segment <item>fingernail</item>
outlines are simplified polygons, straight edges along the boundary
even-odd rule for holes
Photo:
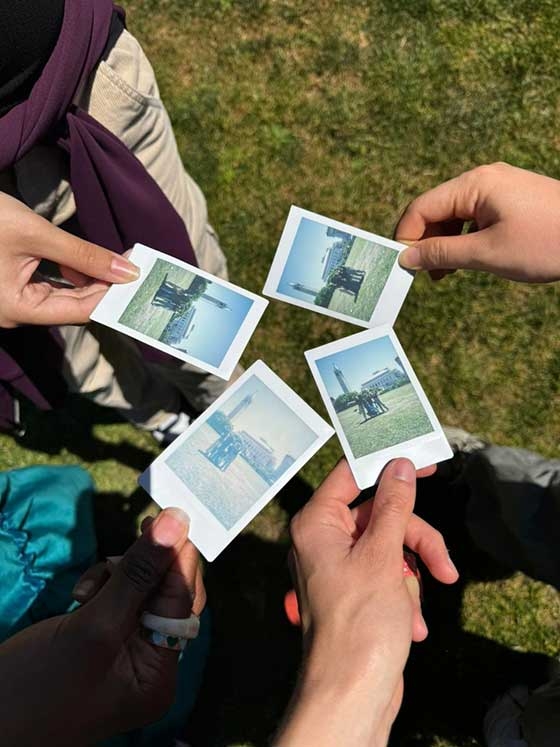
[[[111,265],[111,272],[115,277],[129,282],[138,279],[140,275],[140,269],[135,265],[124,257],[118,256],[113,258]]]
[[[400,459],[395,462],[393,473],[394,478],[409,483],[415,483],[416,479],[416,469],[410,460],[406,459]]]
[[[421,269],[421,256],[420,249],[416,246],[411,246],[404,250],[399,255],[399,264],[404,268],[413,270],[417,270]]]
[[[108,556],[105,560],[115,566],[119,564],[122,559],[123,555],[119,556]]]
[[[72,596],[76,598],[84,598],[88,597],[95,587],[94,581],[90,579],[86,579],[78,582],[74,587],[72,592]]]
[[[180,508],[166,508],[159,514],[151,525],[152,537],[155,543],[164,547],[172,547],[177,544],[180,540],[185,538],[189,527],[189,518]]]

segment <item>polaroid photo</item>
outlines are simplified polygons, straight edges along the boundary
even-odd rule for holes
[[[268,304],[267,300],[181,261],[137,243],[128,258],[141,269],[140,278],[132,283],[112,286],[90,316],[92,320],[108,326],[223,379],[229,379]]]
[[[207,560],[212,561],[268,503],[334,433],[333,429],[261,361],[257,361],[206,411],[169,447],[157,458],[140,478],[139,483],[161,507],[178,506],[190,516],[190,538]]]
[[[398,264],[398,254],[405,249],[404,245],[292,205],[263,291],[264,295],[340,319],[367,328],[384,325],[393,325],[414,279],[414,273],[404,269]]]
[[[333,423],[358,486],[363,489],[376,484],[382,470],[389,461],[398,457],[408,457],[418,469],[451,458],[452,452],[438,420],[392,328],[387,326],[353,335],[306,352],[305,355]]]

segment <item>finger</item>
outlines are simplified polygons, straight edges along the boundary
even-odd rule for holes
[[[163,617],[180,618],[188,618],[194,609],[197,590],[197,579],[199,568],[199,553],[191,542],[187,542],[180,550],[175,560],[159,584],[148,605],[148,611]]]
[[[49,229],[43,227],[37,247],[31,247],[30,252],[37,248],[37,256],[53,261],[60,265],[79,272],[88,277],[97,279],[112,283],[121,283],[136,280],[139,276],[139,269],[127,259],[117,254],[78,237],[48,223]]]
[[[195,590],[195,594],[192,611],[196,615],[200,616],[206,606],[207,596],[201,567],[199,561],[196,577]]]
[[[357,529],[357,536],[361,535],[369,523],[374,500],[373,497],[351,510],[351,514]],[[419,479],[431,476],[437,472],[437,465],[431,465],[416,471],[416,477]],[[412,518],[416,518],[414,514],[413,514]]]
[[[416,642],[420,642],[426,639],[429,632],[422,613],[420,587],[418,580],[413,576],[407,576],[404,580],[412,601],[413,607],[412,639]]]
[[[404,544],[420,556],[422,560],[434,578],[445,584],[450,584],[457,581],[459,574],[449,555],[442,534],[421,518],[413,514],[408,524],[404,539]]]
[[[68,281],[78,288],[87,286],[91,282],[91,278],[88,277],[82,273],[77,271],[70,268],[60,266],[59,268],[61,276]]]
[[[456,236],[438,236],[421,240],[409,247],[399,254],[399,262],[402,267],[413,270],[444,270],[465,269],[482,270],[486,269],[484,259],[489,249],[492,229],[488,228],[475,233]]]
[[[204,609],[207,599],[198,553],[196,553],[195,576],[194,586],[192,580],[192,568],[188,557],[183,558],[183,555],[192,554],[192,546],[188,542],[181,552],[177,561],[175,561],[168,574],[178,572],[184,574],[183,582],[187,584],[187,588],[184,592],[187,602],[191,603],[193,614],[200,615]],[[174,575],[169,581],[170,587],[168,594],[175,596],[175,588],[179,593],[179,597],[182,589]],[[141,533],[145,532],[154,521],[154,517],[150,516],[146,516],[141,523]],[[181,613],[188,617],[187,609],[186,605]],[[168,614],[166,616],[173,616]]]
[[[437,465],[430,465],[426,467],[416,471],[416,478],[423,478],[431,476],[436,473],[437,469]]]
[[[346,459],[341,459],[335,467],[318,488],[310,502],[320,505],[322,503],[331,501],[334,499],[347,505],[351,503],[357,498],[361,491],[356,483]]]
[[[424,235],[429,224],[459,221],[473,220],[476,206],[476,195],[472,189],[472,181],[465,178],[461,175],[445,182],[426,192],[415,199],[409,204],[400,219],[395,230],[395,239],[402,243],[408,243],[419,240]]]
[[[402,560],[404,539],[407,527],[413,510],[416,491],[416,471],[412,462],[407,459],[398,459],[388,464],[383,473],[374,499],[369,522],[357,545],[370,546],[375,546],[377,555],[385,558],[402,572]]]
[[[154,517],[150,515],[148,515],[142,520],[141,527],[141,533],[145,533],[143,532],[153,523],[154,519]]]
[[[72,597],[82,605],[86,603],[96,595],[110,577],[110,572],[106,563],[98,563],[86,571],[77,582],[72,591]]]
[[[109,618],[112,627],[125,637],[131,633],[137,625],[139,612],[150,597],[157,597],[159,587],[166,577],[167,572],[178,558],[187,541],[188,519],[180,509],[170,508],[163,510],[154,521],[134,543],[124,556],[101,591],[90,603],[105,623]]]
[[[79,293],[78,289],[71,290],[67,289],[54,290],[50,293],[37,305],[29,307],[23,304],[18,309],[18,321],[23,324],[46,325],[66,325],[73,324],[80,325],[88,322],[90,316],[107,291],[107,287],[99,287],[95,289],[83,289],[84,293]]]

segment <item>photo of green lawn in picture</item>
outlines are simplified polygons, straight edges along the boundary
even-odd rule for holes
[[[370,320],[398,256],[395,250],[307,218],[302,217],[277,290],[300,301],[305,301],[339,313],[365,321]]]
[[[120,317],[120,323],[213,366],[219,367],[253,304],[251,299],[217,282],[213,282],[195,273],[164,260],[158,259]]]
[[[386,336],[333,354],[316,361],[319,372],[326,386],[340,423],[355,458],[359,458],[432,432],[434,430],[429,418],[389,337]]]

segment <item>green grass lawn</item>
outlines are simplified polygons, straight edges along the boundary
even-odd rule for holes
[[[154,65],[185,164],[207,194],[211,220],[228,255],[231,280],[257,293],[261,290],[291,203],[389,237],[402,210],[416,194],[476,164],[501,159],[560,178],[560,5],[554,0],[353,0],[131,0],[127,3],[129,29],[140,38]],[[435,285],[427,276],[417,277],[396,324],[399,337],[441,421],[477,432],[495,443],[521,446],[557,457],[560,431],[560,286],[526,287],[474,273],[458,273]],[[463,575],[457,588],[441,590],[426,582],[426,613],[432,631],[428,643],[414,647],[403,713],[393,743],[399,747],[466,747],[482,745],[479,725],[491,694],[524,677],[540,655],[559,656],[560,606],[556,592],[519,574],[513,576],[470,551],[459,497],[431,481],[423,487],[422,513],[445,530],[447,543]],[[333,438],[293,483],[206,572],[214,619],[214,651],[195,723],[196,747],[264,747],[284,706],[298,664],[297,634],[282,622],[282,596],[288,584],[286,564],[288,517],[342,454]],[[136,488],[136,476],[158,452],[151,439],[113,416],[81,408],[35,419],[35,430],[20,443],[0,436],[0,467],[7,468],[37,463],[82,463],[90,469],[99,488],[98,510],[103,551],[118,554],[130,537],[106,530],[114,521],[135,520],[150,503]],[[262,358],[319,412],[326,414],[301,352],[358,330],[351,325],[283,303],[273,301],[246,351],[244,363]]]
[[[397,257],[397,252],[389,248],[373,244],[363,238],[355,238],[345,265],[354,269],[366,271],[366,275],[356,299],[346,293],[336,290],[329,305],[330,309],[365,321],[369,321],[378,302]]]
[[[190,285],[195,276],[189,272],[158,259],[143,283],[134,296],[120,318],[119,322],[158,340],[166,326],[173,316],[174,312],[163,307],[152,305],[152,299],[166,276],[168,280],[187,289]]]
[[[389,408],[389,412],[364,420],[357,406],[351,407],[339,413],[339,420],[355,457],[359,458],[371,453],[406,441],[431,432],[433,428],[411,383],[406,385],[385,393],[381,397],[382,402]]]

